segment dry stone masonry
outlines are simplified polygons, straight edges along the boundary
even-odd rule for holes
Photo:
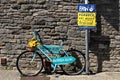
[[[53,39],[61,35],[68,35],[68,40],[64,42],[65,48],[72,47],[80,50],[85,53],[85,31],[83,30],[78,30],[77,27],[77,6],[79,3],[83,3],[84,0],[0,0],[0,58],[4,58],[3,57],[7,58],[7,64],[8,65],[4,66],[0,64],[0,69],[16,69],[16,64],[15,66],[16,58],[22,51],[24,51],[28,40],[32,37],[32,30],[30,29],[34,28],[36,30],[41,30],[40,34],[45,44],[58,44],[59,42]],[[90,69],[95,72],[104,71],[120,71],[120,25],[119,18],[120,14],[119,13],[120,1],[118,0],[91,0],[88,2],[97,4],[97,29],[89,32],[90,36],[89,37],[89,41],[90,65]]]

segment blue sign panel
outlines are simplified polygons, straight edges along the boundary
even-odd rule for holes
[[[78,12],[96,12],[96,4],[78,4]]]

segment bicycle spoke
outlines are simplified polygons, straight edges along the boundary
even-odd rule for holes
[[[35,56],[34,57],[33,52],[25,51],[27,52],[23,52],[17,59],[17,68],[19,72],[23,75],[36,75],[42,70],[43,66],[43,61],[39,54],[37,52]],[[33,60],[33,58],[34,58],[34,59]]]

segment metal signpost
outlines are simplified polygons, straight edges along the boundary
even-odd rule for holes
[[[89,53],[88,40],[89,30],[97,28],[95,27],[96,25],[96,5],[94,4],[88,4],[88,0],[85,0],[85,4],[79,4],[78,7],[78,27],[79,25],[78,29],[84,29],[85,31],[85,36],[86,50],[85,59],[86,57],[86,69],[85,73],[87,74],[91,73],[89,71]]]

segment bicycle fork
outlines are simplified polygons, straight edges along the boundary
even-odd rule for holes
[[[33,56],[30,62],[31,64],[33,62],[36,56],[36,52],[37,51],[33,52]]]

